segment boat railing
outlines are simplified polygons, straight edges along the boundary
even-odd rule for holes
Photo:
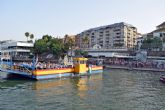
[[[4,63],[0,64],[0,68],[3,69],[10,69],[12,67],[10,65],[6,64],[2,64]]]
[[[13,70],[23,72],[31,75],[32,73],[32,71],[26,67],[17,65],[13,65],[13,69],[12,67]]]

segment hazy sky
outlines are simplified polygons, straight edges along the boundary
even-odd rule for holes
[[[24,33],[29,32],[34,34],[35,38],[39,38],[43,35],[48,34],[54,36],[62,36],[66,34],[77,34],[87,29],[99,26],[111,24],[118,22],[125,22],[133,25],[137,27],[139,32],[143,33],[147,33],[155,29],[155,26],[165,21],[165,0],[0,0],[0,40],[6,40],[10,39],[17,40],[26,40]]]

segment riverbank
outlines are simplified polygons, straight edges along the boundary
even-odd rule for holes
[[[151,68],[141,68],[129,67],[123,66],[109,65],[105,65],[106,68],[114,69],[118,69],[131,70],[145,71],[159,72],[165,72],[165,69],[161,69]]]

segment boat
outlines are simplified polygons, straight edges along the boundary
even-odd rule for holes
[[[88,59],[86,58],[74,58],[73,61],[73,66],[68,66],[54,67],[50,67],[48,68],[45,66],[46,67],[38,68],[36,65],[35,59],[31,65],[25,64],[16,64],[12,62],[5,62],[1,61],[0,70],[9,74],[18,75],[28,78],[38,80],[45,79],[56,78],[67,77],[80,76],[89,75],[97,73],[102,73],[103,71],[103,66],[89,65],[86,63]]]
[[[160,81],[165,83],[165,75],[161,75],[159,79]]]

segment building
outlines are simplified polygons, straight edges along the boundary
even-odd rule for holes
[[[29,42],[21,41],[5,40],[7,41],[2,41],[1,40],[0,45],[1,59],[2,57],[8,59],[12,56],[13,57],[21,57],[19,58],[24,57],[28,57],[30,53],[30,50],[33,48],[34,44]]]
[[[165,27],[165,22],[164,22],[159,25],[155,27],[158,29],[164,29]]]
[[[162,43],[162,49],[164,52],[165,48],[165,22],[164,22],[159,25],[155,27],[157,28],[153,31],[147,34],[146,33],[147,39],[152,39],[156,37],[160,38],[160,39]],[[153,50],[153,49],[152,48],[152,50]]]
[[[162,39],[165,38],[165,22],[161,23],[160,25],[156,26],[156,30],[153,31],[147,34],[147,38],[151,38],[158,37]]]
[[[145,39],[147,38],[147,34],[143,34],[143,35],[139,33],[138,32],[138,36],[136,40],[136,50],[140,51],[141,49],[142,44]]]
[[[78,34],[75,41],[79,41],[75,44],[81,48],[85,48],[92,49],[94,47],[99,47],[99,49],[118,49],[127,48],[125,49],[133,48],[136,44],[137,32],[137,28],[132,25],[122,22],[121,23],[117,23],[109,25],[103,26],[98,27],[87,30],[82,32],[83,33]]]
[[[165,22],[162,23],[155,28],[157,29],[152,32],[154,37],[159,37],[163,39],[164,37],[165,39]]]

